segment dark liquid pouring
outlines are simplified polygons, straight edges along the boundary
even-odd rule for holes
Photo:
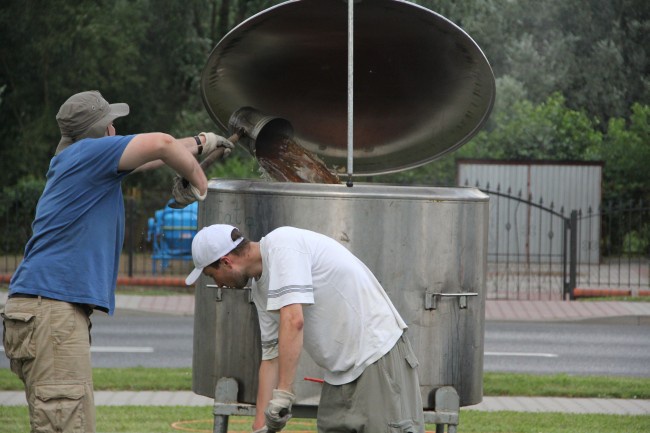
[[[340,183],[338,176],[332,173],[318,157],[305,149],[292,139],[282,135],[276,135],[268,140],[264,145],[256,148],[256,156],[259,164],[262,168],[273,180],[280,181],[302,183],[313,183],[336,184]]]

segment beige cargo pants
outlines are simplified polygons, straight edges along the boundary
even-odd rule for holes
[[[81,306],[64,302],[40,298],[9,298],[2,314],[4,327],[3,342],[6,355],[10,360],[10,368],[24,383],[29,409],[31,428],[31,433],[57,432],[84,433],[95,431],[95,414],[90,356],[90,320],[87,313]]]
[[[424,433],[425,429],[422,401],[417,370],[418,361],[407,337],[404,334],[391,350],[376,362],[367,367],[359,378],[350,383],[337,386],[323,383],[317,417],[317,427],[319,433],[335,432],[339,433],[356,432]]]

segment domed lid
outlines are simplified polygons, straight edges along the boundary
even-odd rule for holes
[[[395,0],[361,0],[354,3],[354,173],[364,175],[383,174],[413,168],[434,160],[466,143],[486,121],[493,106],[495,91],[494,77],[489,63],[476,43],[460,28],[442,16],[412,3]],[[348,3],[343,0],[295,0],[267,9],[243,22],[227,34],[213,50],[203,71],[201,84],[204,103],[212,119],[226,131],[230,116],[241,107],[250,106],[266,114],[287,119],[294,128],[294,138],[305,148],[321,157],[327,165],[342,173],[346,172],[347,157]]]

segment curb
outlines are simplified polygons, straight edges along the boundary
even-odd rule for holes
[[[621,399],[578,398],[544,397],[489,397],[484,397],[480,404],[461,408],[460,410],[492,412],[508,411],[517,412],[550,413],[548,412],[579,414],[636,415],[650,415],[650,400]],[[212,398],[198,395],[190,391],[94,391],[95,406],[174,406],[211,407],[215,404]],[[0,391],[0,406],[26,406],[25,394],[21,391]]]

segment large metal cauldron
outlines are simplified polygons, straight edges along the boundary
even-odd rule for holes
[[[333,237],[364,261],[375,274],[409,327],[408,333],[420,362],[419,372],[423,401],[426,407],[432,407],[433,391],[442,386],[452,385],[459,394],[461,406],[477,404],[482,398],[484,310],[488,211],[488,197],[476,189],[458,188],[403,187],[360,183],[352,188],[340,185],[301,184],[237,180],[211,180],[208,195],[199,210],[199,227],[221,222],[238,226],[246,237],[256,241],[275,228],[286,225],[314,230]],[[193,391],[213,398],[217,380],[223,377],[235,378],[239,386],[238,402],[255,403],[260,356],[259,331],[254,305],[250,302],[249,290],[217,289],[205,287],[212,282],[201,276],[196,288],[193,371]],[[302,377],[322,377],[320,370],[304,352],[298,370],[296,389],[299,405],[317,405],[320,384],[302,381]]]

